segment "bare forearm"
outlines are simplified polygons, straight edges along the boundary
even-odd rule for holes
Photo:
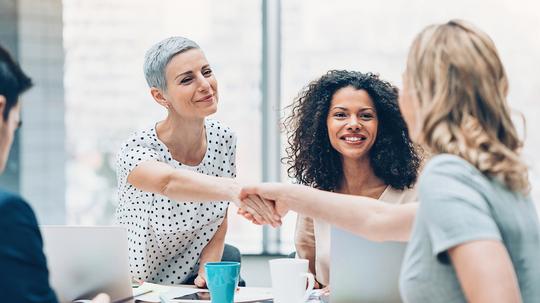
[[[216,233],[202,251],[199,262],[201,267],[200,270],[204,270],[204,264],[208,262],[217,262],[221,260],[223,254],[225,239],[227,228],[228,223],[227,222],[227,218],[226,216],[223,222],[216,232]]]
[[[215,177],[183,170],[176,170],[167,177],[160,191],[161,194],[175,200],[180,201],[203,202],[218,201],[222,200],[231,201],[237,200],[240,191],[240,187],[234,179]]]
[[[311,273],[316,274],[316,268],[315,263],[316,251],[315,246],[316,246],[314,230],[314,224],[312,218],[301,214],[299,214],[297,220],[296,228],[295,233],[295,244],[297,256],[302,259],[307,259],[309,262],[309,268]]]
[[[232,201],[238,204],[238,196],[240,192],[240,187],[234,179],[210,176],[200,173],[180,169],[176,169],[164,163],[157,161],[148,161],[138,165],[128,176],[128,182],[137,188],[143,191],[164,195],[171,199],[179,201],[202,202],[221,201],[219,200]]]
[[[286,205],[289,209],[308,216],[326,221],[334,225],[375,241],[407,241],[409,237],[417,207],[417,202],[405,205],[394,205],[385,203],[378,200],[366,197],[340,194],[318,190],[309,187],[297,185],[284,185],[288,187],[281,191],[278,200]]]

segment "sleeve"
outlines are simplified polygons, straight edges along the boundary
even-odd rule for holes
[[[316,267],[315,263],[316,257],[316,251],[313,218],[298,214],[295,233],[295,240],[296,254],[297,258],[305,259],[309,259],[309,268],[311,273],[316,274]]]
[[[0,203],[0,267],[3,271],[0,275],[0,284],[3,290],[1,296],[7,302],[57,302],[57,298],[49,284],[49,276],[45,256],[43,252],[43,243],[35,216],[29,205],[17,196],[11,196]]]
[[[485,194],[487,179],[465,161],[457,158],[439,158],[435,163],[431,163],[426,169],[420,183],[420,211],[427,224],[428,234],[432,244],[433,254],[443,262],[448,262],[447,250],[460,244],[472,241],[489,239],[502,240],[498,227],[491,214],[490,207]]]
[[[120,150],[117,156],[117,176],[119,187],[122,188],[127,183],[127,179],[132,170],[138,166],[139,164],[150,160],[159,161],[158,151],[144,142],[144,137],[136,135],[127,141]]]

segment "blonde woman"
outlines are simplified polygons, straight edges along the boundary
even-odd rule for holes
[[[401,273],[400,286],[404,302],[540,302],[540,241],[538,217],[529,194],[528,171],[519,154],[522,143],[510,118],[507,102],[508,80],[494,44],[488,36],[464,21],[451,21],[445,24],[429,26],[418,35],[411,46],[404,78],[404,88],[400,97],[400,106],[412,137],[434,155],[427,164],[420,177],[419,186],[420,204]]]

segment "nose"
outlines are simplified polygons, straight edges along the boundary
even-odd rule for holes
[[[362,125],[360,122],[360,120],[355,116],[353,114],[347,122],[347,130],[352,131],[358,131],[361,129]]]
[[[206,92],[210,91],[211,87],[211,86],[207,78],[202,75],[201,74],[199,82],[200,84],[198,90],[201,92]]]

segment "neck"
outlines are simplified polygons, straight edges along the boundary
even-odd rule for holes
[[[386,184],[379,178],[375,175],[371,166],[369,158],[366,157],[361,159],[342,159],[343,173],[343,179],[339,187],[338,192],[346,194],[365,196],[377,199],[379,198],[386,188]]]
[[[166,145],[174,159],[181,163],[189,165],[195,165],[200,163],[203,159],[207,148],[204,118],[189,119],[177,117],[169,114],[166,119],[160,122],[156,126],[157,137]]]

